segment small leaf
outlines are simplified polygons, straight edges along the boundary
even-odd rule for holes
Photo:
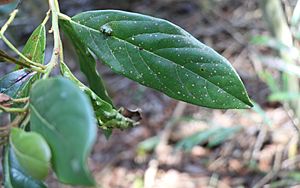
[[[96,138],[97,131],[92,108],[90,102],[84,93],[74,84],[65,78],[59,77],[38,81],[34,84],[30,94],[30,108],[31,112],[30,121],[31,130],[36,132],[42,135],[50,146],[52,153],[52,162],[53,168],[59,180],[64,183],[89,186],[94,185],[94,181],[86,165],[88,155],[89,155]],[[51,92],[49,92],[49,88],[51,88]]]
[[[7,188],[46,188],[47,186],[41,181],[37,180],[33,178],[27,174],[25,172],[19,164],[13,151],[10,146],[6,146],[4,152],[3,166],[4,172],[4,187]]]
[[[26,85],[30,80],[31,78],[35,73],[32,73],[27,70],[23,69],[21,70],[15,71],[8,74],[0,78],[0,93],[2,93],[14,98],[19,95],[19,93]]]
[[[46,43],[46,31],[44,23],[40,24],[31,35],[25,45],[23,49],[23,54],[28,58],[37,63],[44,64],[45,55]],[[31,88],[32,84],[33,83],[39,78],[40,74],[38,72],[37,74],[33,76],[20,93],[20,97],[27,97]],[[24,61],[21,58],[20,61]]]
[[[34,132],[26,132],[21,129],[16,128],[12,128],[11,130],[10,143],[14,152],[19,163],[26,172],[31,176],[36,179],[40,179],[41,180],[46,178],[48,174],[50,166],[51,152],[49,147],[47,143],[42,136]]]
[[[120,112],[114,109],[111,104],[103,100],[90,89],[80,82],[72,73],[65,63],[62,62],[60,65],[61,72],[63,76],[69,79],[74,83],[83,91],[90,97],[95,112],[96,118],[101,128],[105,131],[105,136],[109,137],[113,128],[125,129],[133,126],[137,123],[135,121],[123,116]]]
[[[97,57],[112,68],[116,73],[121,74],[144,85],[161,91],[173,98],[194,104],[207,107],[224,109],[229,108],[248,108],[252,106],[249,98],[241,80],[233,68],[227,60],[212,49],[198,41],[184,30],[173,24],[167,21],[139,14],[113,10],[105,10],[101,11],[89,11],[75,16],[69,20],[60,22],[69,22],[80,41],[86,45]]]
[[[156,148],[160,141],[160,137],[158,136],[155,136],[151,137],[139,143],[137,147],[139,151],[144,152],[148,152],[154,150]]]
[[[74,46],[75,49],[78,57],[81,71],[84,73],[88,81],[90,87],[99,97],[107,102],[112,105],[113,105],[112,101],[108,94],[106,90],[102,79],[96,69],[96,62],[95,60],[88,50],[88,49],[79,39],[74,32],[72,28],[69,24],[67,24],[64,22],[62,22],[61,26],[65,34],[67,34],[67,35]]]
[[[242,128],[238,127],[230,127],[228,128],[220,128],[208,139],[208,143],[207,147],[212,148],[217,146],[223,143],[231,137]]]
[[[176,144],[176,148],[179,149],[183,149],[189,151],[195,146],[201,144],[203,144],[207,142],[207,147],[211,148],[217,146],[221,144],[229,138],[239,130],[240,130],[240,127],[225,128],[221,127],[215,127],[217,128],[212,128],[202,131],[200,131],[194,134],[183,139],[179,142]]]
[[[26,43],[23,49],[23,54],[28,58],[33,61],[37,63],[44,64],[45,51],[46,45],[46,33],[45,26],[42,24],[35,29]]]

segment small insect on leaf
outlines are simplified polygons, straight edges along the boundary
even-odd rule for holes
[[[100,27],[100,32],[101,32],[106,35],[108,36],[112,36],[113,31],[111,27],[107,25],[104,25]]]

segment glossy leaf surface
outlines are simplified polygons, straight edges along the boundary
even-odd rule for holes
[[[10,96],[11,97],[16,97],[22,89],[23,88],[25,87],[28,82],[32,77],[35,74],[30,72],[24,69],[20,69],[22,70],[15,71],[8,74],[0,78],[0,93],[3,93]]]
[[[47,186],[41,181],[35,179],[30,176],[23,170],[18,161],[11,147],[6,146],[4,153],[3,165],[4,171],[4,184],[5,188],[29,188],[27,187],[34,188],[46,188]]]
[[[31,104],[30,102],[31,115],[30,120],[31,126],[31,130],[37,132],[42,135],[50,146],[52,153],[52,162],[53,168],[59,180],[64,183],[82,185],[91,185],[95,184],[87,167],[87,158],[90,153],[96,138],[96,134],[97,130],[92,108],[89,100],[83,92],[74,84],[66,78],[58,77],[35,82],[30,94]]]
[[[235,71],[227,60],[212,49],[203,44],[179,27],[169,22],[164,20],[138,14],[121,11],[111,10],[105,10],[101,11],[92,11],[79,14],[68,20],[80,40],[100,59],[106,64],[110,66],[116,73],[121,74],[146,86],[159,90],[171,97],[197,105],[213,108],[247,108],[252,105],[241,80]]]
[[[113,105],[111,98],[109,97],[104,85],[103,81],[101,77],[98,73],[96,69],[96,62],[95,60],[88,50],[88,49],[80,40],[74,32],[72,28],[69,24],[65,22],[61,22],[60,26],[61,25],[64,32],[68,37],[72,43],[74,47],[77,54],[80,66],[81,71],[84,73],[88,81],[90,87],[99,97],[112,105]]]
[[[10,143],[14,152],[19,163],[26,172],[31,176],[36,179],[44,179],[47,177],[50,167],[51,152],[49,147],[47,143],[42,136],[37,133],[33,132],[26,132],[21,129],[13,128],[11,131],[10,139]]]

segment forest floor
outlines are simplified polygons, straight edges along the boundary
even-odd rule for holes
[[[61,2],[62,11],[70,15],[89,9],[119,9],[132,11],[167,19],[182,27],[204,43],[210,46],[230,60],[244,82],[251,98],[258,104],[254,109],[246,110],[213,110],[195,106],[176,101],[154,90],[144,87],[111,72],[107,67],[100,65],[99,70],[103,75],[116,106],[132,109],[141,108],[143,117],[140,125],[125,131],[115,130],[108,141],[100,130],[97,142],[89,160],[89,164],[98,183],[104,188],[196,188],[217,187],[221,188],[234,187],[300,187],[300,156],[297,131],[289,110],[279,102],[270,102],[266,99],[270,93],[268,87],[257,74],[265,67],[255,57],[257,51],[269,53],[266,49],[251,45],[249,41],[256,35],[269,35],[264,22],[256,0],[251,1],[235,0],[214,1],[206,0],[123,0],[111,1],[107,0],[97,1],[88,0],[82,1],[69,0]],[[183,149],[178,147],[178,142],[200,131],[210,137],[190,148],[186,145]],[[52,176],[48,181],[50,188],[60,187]],[[71,53],[67,57],[74,70],[78,70]],[[224,135],[229,137],[223,143],[216,142]],[[78,77],[84,79],[79,72]],[[219,130],[213,133],[209,130]],[[274,70],[274,77],[278,74]]]

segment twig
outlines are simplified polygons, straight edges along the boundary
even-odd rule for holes
[[[252,154],[251,160],[256,160],[257,155],[260,150],[261,149],[266,136],[267,130],[266,131],[266,127],[263,123],[260,127],[261,127],[255,143],[254,148]]]
[[[282,162],[282,169],[288,169],[293,166],[294,166],[298,163],[300,163],[300,155],[295,156],[294,158],[285,160]]]
[[[26,106],[22,108],[9,108],[2,105],[0,105],[0,112],[3,111],[1,112],[16,113],[23,113],[27,111],[27,107]]]
[[[209,186],[207,187],[212,188],[217,188],[218,186],[219,178],[218,174],[214,173],[213,173],[209,181]]]
[[[160,153],[158,151],[166,146],[167,144],[172,131],[178,120],[182,115],[183,114],[185,109],[187,105],[186,103],[182,102],[178,102],[178,103],[171,117],[169,122],[166,125],[160,136],[160,141],[156,149],[156,153]]]
[[[170,136],[172,131],[174,128],[178,120],[182,115],[187,105],[186,103],[182,102],[178,102],[176,107],[169,121],[166,125],[164,129],[162,131],[159,137],[160,139],[158,144],[155,150],[155,155],[154,159],[149,162],[149,166],[144,176],[145,186],[145,187],[149,188],[153,185],[154,185],[156,174],[158,170],[160,153],[161,153],[165,150]]]
[[[31,69],[39,72],[43,72],[43,70],[45,67],[44,65],[34,62],[29,59],[18,50],[5,36],[4,34],[7,29],[11,23],[12,23],[18,12],[17,8],[16,10],[15,10],[11,13],[9,18],[6,22],[2,27],[0,31],[0,37],[6,45],[23,59],[27,62],[30,63],[30,67],[28,68],[33,68]]]
[[[52,29],[54,37],[54,46],[51,58],[49,63],[48,64],[46,69],[46,73],[43,75],[43,79],[48,78],[51,72],[57,64],[60,56],[61,48],[61,42],[59,29],[58,22],[58,15],[60,12],[57,0],[49,0],[49,6],[51,11],[52,19]]]
[[[276,177],[279,172],[281,168],[282,158],[283,153],[282,151],[282,147],[278,147],[277,150],[275,157],[274,164],[274,166],[272,170],[265,176],[252,187],[255,188],[260,188],[262,187],[270,181],[275,177]]]
[[[5,31],[6,31],[9,26],[13,21],[16,16],[17,12],[18,14],[18,9],[14,9],[16,10],[12,11],[9,18],[6,22],[2,27],[0,31],[1,34],[3,35]]]
[[[15,103],[25,103],[29,101],[29,97],[24,97],[26,98],[19,98],[15,99],[11,98],[11,101]]]
[[[155,183],[155,180],[158,169],[158,161],[156,160],[152,160],[149,162],[149,166],[147,170],[145,171],[144,176],[144,188],[153,188]]]

